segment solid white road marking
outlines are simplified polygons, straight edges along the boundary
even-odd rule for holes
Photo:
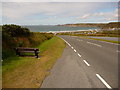
[[[81,56],[78,52],[78,56],[81,57]]]
[[[99,47],[103,47],[101,45],[93,43],[87,41],[87,43],[98,46]]]
[[[102,82],[107,88],[112,89],[110,85],[108,85],[108,83],[98,74],[95,75],[102,81]]]
[[[75,48],[74,51],[76,52]]]
[[[90,64],[85,60],[83,60],[87,66],[90,66]]]

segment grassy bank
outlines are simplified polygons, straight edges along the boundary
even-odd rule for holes
[[[36,88],[40,87],[44,79],[48,74],[49,76],[49,71],[52,67],[56,61],[61,55],[63,51],[64,47],[65,49],[65,45],[64,41],[57,37],[53,37],[52,39],[46,41],[37,47],[40,49],[41,53],[40,54],[40,59],[29,57],[11,57],[6,59],[11,61],[6,63],[8,64],[3,65],[3,88]]]

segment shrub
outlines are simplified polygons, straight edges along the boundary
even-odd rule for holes
[[[47,40],[53,37],[53,34],[51,33],[36,33],[30,32],[30,30],[26,28],[20,27],[22,26],[15,25],[11,24],[13,25],[3,25],[2,28],[2,57],[3,59],[11,56],[15,55],[15,53],[14,48],[17,47],[35,47],[39,45],[46,40]]]
[[[7,33],[13,37],[25,36],[29,36],[30,34],[30,30],[26,28],[22,28],[21,26],[10,24],[12,25],[3,25],[2,27],[2,31],[3,33]]]

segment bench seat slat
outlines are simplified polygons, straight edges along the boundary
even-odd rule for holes
[[[28,53],[35,53],[35,51],[19,51],[17,52]],[[39,51],[36,52],[39,53]]]
[[[38,59],[38,53],[40,53],[40,52],[38,48],[30,48],[18,47],[19,48],[15,48],[17,56],[18,55],[20,55],[20,53],[35,53],[35,55]]]
[[[39,49],[37,48],[26,48],[20,47],[15,49],[22,50],[29,50],[27,51],[32,50],[32,51],[35,50],[39,51]]]
[[[33,51],[19,51],[17,52],[28,53],[36,53]]]

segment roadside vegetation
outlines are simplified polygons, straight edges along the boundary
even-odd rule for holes
[[[57,37],[50,33],[34,33],[29,31],[29,29],[16,25],[4,25],[2,28],[2,47],[2,55],[3,60],[2,67],[2,87],[5,88],[39,88],[41,85],[44,79],[48,74],[49,76],[49,70],[51,69],[55,62],[61,55],[65,47],[65,44],[63,40],[58,37]],[[14,47],[32,47],[39,48],[40,52],[39,56],[41,57],[39,59],[32,57],[20,57],[15,55]]]
[[[49,33],[36,33],[30,32],[30,30],[26,28],[16,25],[3,25],[2,28],[2,49],[3,47],[2,54],[2,58],[4,59],[8,57],[15,56],[15,53],[14,48],[17,47],[35,47],[42,43],[43,42],[52,38],[53,36],[53,34]]]

